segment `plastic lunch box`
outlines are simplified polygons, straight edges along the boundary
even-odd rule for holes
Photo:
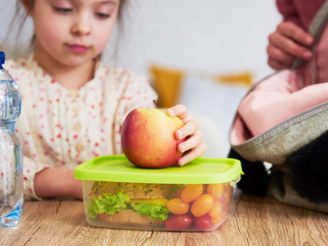
[[[242,171],[240,161],[232,159],[199,158],[182,167],[172,167],[160,169],[146,169],[135,167],[122,155],[99,157],[81,164],[74,171],[75,178],[82,180],[83,188],[83,198],[86,218],[88,223],[93,226],[121,229],[155,230],[172,231],[212,231],[218,228],[229,216],[233,201],[233,185],[239,181]]]

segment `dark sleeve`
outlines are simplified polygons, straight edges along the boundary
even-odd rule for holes
[[[328,143],[328,132],[326,132],[308,144],[304,146],[300,149],[293,153],[286,159],[286,163],[289,168],[290,172],[290,177],[292,185],[294,189],[300,196],[309,200],[317,203],[328,202],[328,153],[327,149]]]
[[[241,156],[234,150],[231,147],[228,157],[237,159],[241,161],[242,167],[244,174],[243,176],[242,174],[241,180],[237,183],[237,187],[241,189],[244,192],[250,195],[252,195],[263,196],[267,194],[268,185],[269,181],[269,175],[265,167],[262,162],[251,162],[245,159]]]

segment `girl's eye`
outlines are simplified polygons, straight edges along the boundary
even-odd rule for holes
[[[71,13],[73,10],[73,8],[63,7],[54,7],[54,9],[57,13],[68,14],[66,13]]]
[[[106,19],[111,17],[111,14],[107,13],[103,13],[99,12],[95,14],[97,15],[96,16],[100,19]]]

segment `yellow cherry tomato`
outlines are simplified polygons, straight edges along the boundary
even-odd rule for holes
[[[218,216],[218,217],[211,218],[211,223],[215,225],[220,225],[225,221],[226,217],[224,216],[220,217],[222,216]]]
[[[203,185],[201,184],[188,184],[190,185],[186,185],[184,189],[182,190],[181,195],[181,199],[186,203],[187,203],[191,202],[197,199],[203,192]]]
[[[199,217],[204,215],[208,213],[211,209],[213,205],[214,201],[213,197],[211,195],[207,194],[204,194],[194,201],[191,207],[191,212],[195,217]]]
[[[212,219],[212,223],[215,224],[222,224],[226,218],[229,211],[229,209],[230,203],[219,201],[214,201],[213,207],[211,209],[209,213],[209,214]]]
[[[225,185],[223,184],[209,184],[207,187],[207,193],[209,194],[216,200],[220,199],[224,195],[225,189]]]
[[[222,214],[223,210],[223,204],[221,202],[215,201],[210,211],[209,210],[209,214],[212,218],[217,217],[221,214]]]
[[[189,209],[189,204],[184,202],[179,198],[176,198],[169,200],[167,204],[167,207],[170,212],[174,214],[184,214],[188,213]]]

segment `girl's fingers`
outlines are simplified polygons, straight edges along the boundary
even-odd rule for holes
[[[191,161],[197,157],[198,157],[204,154],[206,150],[206,145],[203,141],[198,147],[192,150],[186,154],[181,158],[179,159],[178,164],[180,166],[182,166]]]
[[[194,125],[192,122],[189,122],[185,123],[181,128],[177,130],[175,134],[177,139],[179,140],[191,135],[195,133],[196,129],[195,123]]]
[[[183,119],[182,117],[182,120],[185,124],[189,122],[191,122],[191,118],[189,114],[185,114],[184,117]]]
[[[205,152],[206,148],[201,132],[197,128],[193,121],[191,119],[187,112],[186,106],[182,105],[177,105],[168,109],[168,114],[171,116],[176,116],[180,118],[184,121],[184,125],[179,129],[175,133],[176,138],[180,140],[186,138],[186,140],[182,142],[178,145],[178,151],[185,154],[178,160],[178,165],[183,165],[200,156]]]
[[[190,116],[187,112],[187,110],[185,106],[183,105],[177,105],[168,109],[168,114],[171,116],[176,116],[180,118],[185,123],[186,123],[192,120]]]
[[[190,150],[195,148],[202,143],[203,139],[202,135],[200,131],[197,131],[196,133],[185,141],[181,142],[178,146],[178,150],[180,153],[184,153]]]
[[[168,114],[171,116],[177,116],[181,118],[182,119],[188,116],[186,107],[184,105],[178,104],[180,105],[176,105],[168,109]]]

